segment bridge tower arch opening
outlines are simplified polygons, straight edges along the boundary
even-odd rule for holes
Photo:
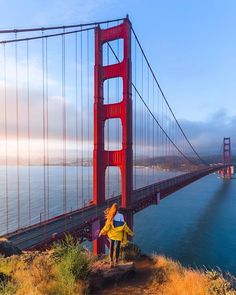
[[[128,208],[132,201],[133,183],[133,162],[132,139],[132,113],[131,56],[131,23],[127,17],[121,24],[106,29],[102,29],[98,26],[95,32],[95,55],[94,78],[94,135],[93,172],[94,176],[93,181],[93,200],[96,206],[105,202],[105,176],[107,167],[112,166],[119,167],[121,174],[121,189],[122,193],[121,204],[122,208]],[[122,148],[118,150],[105,150],[104,135],[105,122],[110,119],[120,119],[122,127]],[[120,39],[123,39],[123,60],[117,63],[107,65],[103,65],[103,46],[105,43]],[[122,78],[123,89],[122,100],[116,103],[104,104],[104,82],[109,79]],[[104,252],[105,248],[103,239],[94,240],[94,253],[99,254]],[[132,228],[132,216],[128,215],[126,220]]]

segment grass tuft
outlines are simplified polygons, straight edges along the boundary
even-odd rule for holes
[[[121,248],[121,257],[123,261],[133,261],[141,257],[141,252],[140,248],[136,245],[132,243],[128,243],[127,245]]]

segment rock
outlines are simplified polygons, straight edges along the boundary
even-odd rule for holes
[[[117,281],[115,282],[120,281],[129,278],[134,272],[134,266],[133,262],[129,262],[131,263],[126,263],[122,264],[110,269],[109,271],[105,272],[103,277],[106,282],[107,283]]]
[[[22,254],[22,251],[18,248],[11,242],[6,239],[2,239],[4,238],[0,239],[0,255],[4,255],[2,256],[7,257],[14,255],[18,255]]]
[[[131,263],[126,263],[120,264],[114,267],[115,268],[110,268],[104,267],[104,270],[100,269],[97,271],[91,274],[90,279],[90,288],[93,290],[101,289],[106,286],[110,284],[112,284],[131,278],[135,273],[134,265],[133,262],[129,262]]]

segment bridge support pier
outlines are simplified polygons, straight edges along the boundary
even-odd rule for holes
[[[110,166],[118,166],[121,172],[122,190],[122,207],[127,208],[131,203],[133,187],[133,163],[132,140],[132,96],[131,92],[132,88],[131,81],[131,25],[128,18],[119,25],[105,29],[96,28],[95,35],[95,56],[94,79],[94,142],[93,165],[94,169],[93,174],[94,199],[93,200],[96,206],[105,203],[105,176],[106,168]],[[104,150],[104,131],[105,121],[114,118],[120,118],[122,125],[122,149],[115,151]],[[123,51],[123,60],[118,63],[104,66],[103,63],[103,44],[119,39],[123,39],[124,48]],[[109,104],[104,104],[104,83],[106,80],[119,77],[123,80],[123,96],[120,102]],[[94,254],[104,253],[104,246],[101,238],[94,241]],[[131,214],[127,220],[130,226],[132,226],[133,220]]]

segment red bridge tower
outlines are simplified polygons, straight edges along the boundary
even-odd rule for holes
[[[131,82],[131,23],[127,17],[122,24],[106,29],[96,28],[95,37],[95,57],[94,80],[94,144],[93,165],[94,169],[93,173],[94,177],[93,184],[93,200],[96,206],[105,202],[105,171],[108,166],[116,166],[120,168],[122,185],[122,207],[126,208],[131,204],[131,200],[133,187],[133,163],[132,140],[132,105]],[[122,150],[110,151],[104,149],[104,131],[105,121],[113,118],[117,118],[121,119],[122,127]],[[108,42],[119,39],[123,39],[124,48],[123,49],[123,61],[114,64],[103,66],[103,45]],[[108,79],[116,78],[121,76],[123,83],[123,96],[121,102],[110,104],[104,104],[104,81]],[[104,253],[104,246],[103,239],[94,240],[94,254]],[[128,223],[132,228],[132,216],[128,216]]]
[[[223,141],[223,164],[228,166],[222,170],[222,174],[221,172],[222,177],[226,179],[231,178],[231,146],[230,137],[225,137]]]

